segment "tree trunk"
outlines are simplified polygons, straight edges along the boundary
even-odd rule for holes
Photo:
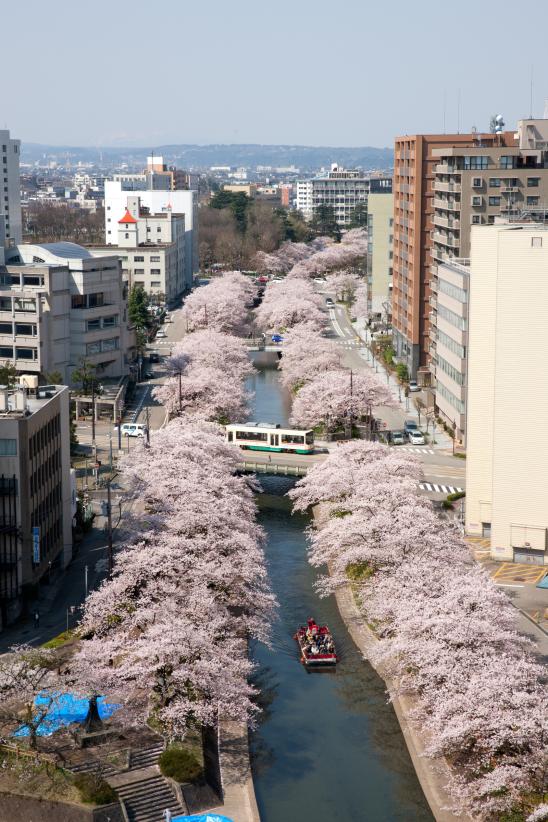
[[[84,729],[86,733],[102,730],[103,726],[102,720],[100,718],[98,710],[97,701],[98,697],[95,695],[89,698],[89,702],[87,715],[84,724]]]

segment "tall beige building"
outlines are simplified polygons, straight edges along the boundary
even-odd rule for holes
[[[548,438],[546,434],[548,399],[548,337],[546,330],[548,311],[548,232],[542,225],[507,223],[473,229],[471,242],[466,485],[467,489],[466,528],[468,534],[490,536],[492,558],[548,565],[547,539],[548,527]]]
[[[368,201],[368,244],[367,273],[370,310],[373,314],[387,320],[391,314],[392,266],[393,248],[393,215],[394,201],[392,193],[392,180],[388,178],[372,178]]]

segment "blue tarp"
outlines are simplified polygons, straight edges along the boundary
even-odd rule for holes
[[[69,693],[57,693],[54,697],[46,717],[37,730],[37,736],[49,736],[59,729],[76,722],[83,723],[87,716],[89,705],[89,700]],[[107,719],[111,716],[120,708],[119,704],[107,703],[105,697],[98,697],[97,703],[100,719]],[[48,705],[52,695],[38,694],[34,701],[35,707]],[[14,732],[13,737],[24,737],[29,736],[29,726],[23,725]]]
[[[214,814],[206,814],[204,815],[196,815],[186,816],[186,815],[174,817],[172,818],[172,822],[232,822],[234,821],[222,815]]]
[[[547,574],[537,583],[536,587],[544,589],[548,589],[548,574]]]

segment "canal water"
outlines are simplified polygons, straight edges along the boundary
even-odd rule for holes
[[[341,621],[334,597],[320,599],[313,590],[317,572],[308,564],[306,554],[306,530],[311,523],[307,516],[293,514],[286,493],[295,480],[281,477],[261,477],[263,493],[259,495],[259,519],[267,534],[266,552],[272,586],[280,603],[279,619],[274,623],[271,649],[257,643],[252,646],[252,656],[258,666],[255,682],[260,689],[261,718],[250,740],[254,783],[262,822],[407,822],[433,819],[415,774],[395,715],[385,696],[384,683],[361,656]],[[310,616],[329,625],[334,634],[340,659],[336,671],[307,672],[299,662],[296,643],[292,638],[297,626]],[[281,388],[275,367],[261,367],[251,379],[248,387],[256,393],[251,420],[286,424],[290,406],[289,397]]]

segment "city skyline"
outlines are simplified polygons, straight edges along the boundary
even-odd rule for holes
[[[58,42],[73,43],[81,55],[88,55],[90,70],[66,71],[69,51],[50,48],[44,60],[43,5],[31,0],[21,9],[11,7],[8,14],[9,29],[23,34],[27,57],[21,61],[21,41],[10,37],[2,46],[7,64],[18,65],[18,82],[4,89],[0,120],[22,141],[75,146],[134,146],[176,143],[239,143],[387,147],[399,134],[488,130],[490,116],[501,112],[509,125],[531,113],[541,117],[548,91],[540,82],[548,67],[542,40],[548,10],[540,8],[527,37],[501,52],[509,31],[503,4],[489,0],[478,7],[468,0],[459,5],[459,15],[428,0],[422,4],[421,14],[399,0],[391,7],[397,26],[387,29],[384,7],[363,7],[355,0],[344,0],[335,17],[328,2],[292,4],[284,0],[273,11],[240,0],[229,8],[216,1],[197,8],[169,2],[164,17],[152,16],[142,0],[133,3],[131,13],[100,0],[95,5],[95,19],[104,21],[102,31],[63,0],[53,0],[50,6]],[[465,49],[473,49],[480,30],[487,30],[495,51],[479,48],[472,61],[453,59]],[[34,87],[33,105],[22,104],[24,88]],[[498,70],[500,64],[520,67],[511,72]],[[155,115],[143,118],[143,110],[151,105]],[[488,78],[489,94],[477,93]],[[63,111],[63,117],[52,117],[52,106]],[[82,118],[83,100],[89,115]],[[421,93],[428,81],[429,95]],[[451,57],[447,44],[456,50]]]

